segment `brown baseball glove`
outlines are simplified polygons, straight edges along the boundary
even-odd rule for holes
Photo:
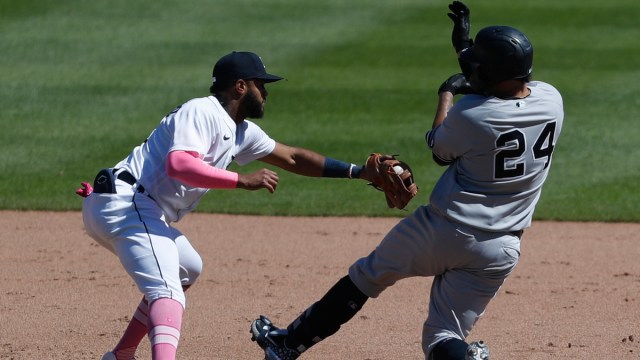
[[[409,166],[405,163],[396,159],[394,155],[385,155],[377,153],[373,153],[368,158],[364,170],[368,179],[373,187],[385,193],[387,203],[390,208],[394,208],[403,209],[418,192],[418,188],[414,180],[413,174]]]

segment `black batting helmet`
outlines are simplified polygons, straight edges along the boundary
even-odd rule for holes
[[[459,62],[465,77],[469,78],[474,71],[478,71],[478,76],[485,86],[491,86],[506,80],[513,79],[527,78],[532,73],[533,55],[533,47],[529,40],[521,31],[509,26],[490,26],[480,30],[476,36],[472,47],[467,48],[460,53]]]

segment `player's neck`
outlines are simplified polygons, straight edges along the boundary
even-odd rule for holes
[[[520,99],[528,97],[530,95],[531,91],[527,85],[527,83],[519,80],[509,80],[500,83],[494,86],[490,91],[490,95],[503,99]]]
[[[244,121],[244,115],[240,113],[238,100],[237,102],[231,99],[228,99],[223,96],[217,95],[213,95],[216,97],[223,108],[234,122],[238,124]]]

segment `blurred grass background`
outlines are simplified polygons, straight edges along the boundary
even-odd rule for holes
[[[143,140],[169,110],[191,98],[208,95],[212,66],[219,57],[233,50],[250,50],[262,56],[269,71],[288,79],[270,86],[265,118],[257,122],[278,142],[309,148],[345,161],[361,163],[371,151],[397,153],[412,166],[422,192],[408,208],[409,212],[425,201],[443,169],[432,163],[423,139],[435,111],[437,87],[458,68],[450,42],[451,22],[446,15],[450,1],[398,0],[393,2],[380,0],[318,1],[305,0],[167,1],[3,0],[0,4],[0,142],[0,209],[79,210],[82,200],[73,193],[80,181],[91,180],[100,168],[113,166]],[[640,110],[640,26],[640,2],[633,0],[584,0],[520,2],[467,0],[472,12],[472,34],[485,26],[499,24],[515,26],[526,33],[535,47],[534,78],[554,84],[564,96],[566,117],[563,133],[556,150],[552,169],[536,213],[536,219],[561,220],[640,221],[640,162],[638,114]],[[407,212],[387,209],[383,196],[360,181],[305,178],[279,171],[281,181],[277,192],[211,191],[201,203],[197,211],[250,214],[307,215],[405,216]],[[264,165],[258,162],[235,170],[246,173]]]

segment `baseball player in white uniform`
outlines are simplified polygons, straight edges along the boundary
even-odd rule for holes
[[[100,170],[92,186],[83,182],[84,188],[77,191],[84,198],[82,214],[86,232],[99,243],[119,257],[121,263],[144,296],[119,343],[103,356],[103,360],[132,360],[140,341],[148,334],[153,360],[175,359],[180,335],[182,317],[186,302],[184,291],[195,282],[202,270],[202,260],[185,235],[171,225],[193,210],[209,189],[234,188],[275,191],[279,180],[277,172],[264,168],[247,175],[226,170],[233,160],[241,166],[256,159],[303,176],[343,178],[366,178],[361,166],[336,160],[306,149],[284,145],[273,140],[258,126],[247,118],[262,119],[267,95],[266,84],[283,78],[267,73],[261,58],[250,52],[232,52],[215,63],[210,96],[190,100],[165,116],[144,142],[113,167]]]
[[[516,29],[505,26],[493,26],[482,29],[468,46],[458,49],[460,64],[464,74],[456,74],[443,83],[439,90],[438,110],[426,140],[436,163],[448,167],[434,187],[429,202],[398,223],[369,255],[356,261],[349,269],[348,275],[339,280],[322,298],[309,307],[285,328],[279,329],[264,315],[251,323],[252,339],[263,349],[267,360],[288,360],[297,358],[312,346],[335,333],[360,310],[368,298],[375,298],[388,287],[404,278],[416,276],[433,276],[428,315],[423,327],[422,344],[425,359],[436,360],[489,359],[489,349],[483,341],[466,344],[465,339],[518,262],[522,232],[530,226],[535,206],[550,168],[553,153],[563,122],[563,107],[561,95],[549,84],[530,80],[534,49],[525,35]],[[454,94],[468,93],[453,106]]]

